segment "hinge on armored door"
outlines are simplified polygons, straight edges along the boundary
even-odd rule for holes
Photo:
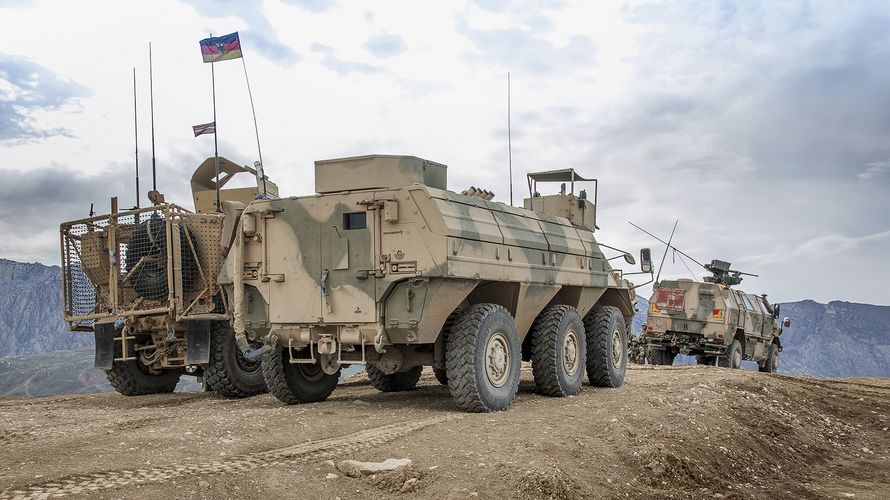
[[[321,281],[320,285],[324,300],[328,313],[333,313],[332,306],[329,296],[329,290],[327,286],[327,281],[329,274],[329,269],[324,269],[321,277]]]

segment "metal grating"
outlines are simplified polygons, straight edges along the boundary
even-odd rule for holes
[[[218,312],[220,291],[216,278],[222,262],[219,245],[223,216],[215,214],[194,214],[175,205],[160,206],[89,218],[62,224],[61,237],[64,316],[73,329],[89,328],[99,318],[168,313],[174,313],[178,319],[190,316]]]

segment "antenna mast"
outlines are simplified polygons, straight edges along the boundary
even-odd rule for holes
[[[135,155],[135,176],[136,198],[136,208],[140,208],[140,197],[139,174],[138,149],[138,118],[137,103],[136,80],[136,70],[134,66],[133,71],[133,91],[134,113],[134,133]]]
[[[151,131],[152,164],[152,181],[153,191],[157,191],[157,189],[155,147],[155,129],[154,124],[153,101],[153,83],[152,60],[151,42],[149,42],[149,59],[150,81],[150,109]]]
[[[672,238],[675,232],[679,220],[676,220],[669,238],[666,244],[665,253],[664,251],[663,257],[660,264],[658,272],[655,279],[655,283],[658,283],[660,277],[660,273],[662,269],[668,251],[672,248],[671,245]]]
[[[507,74],[508,107],[507,105],[508,117],[508,168],[509,182],[510,204],[512,207],[513,203],[513,189],[512,166],[512,153],[511,130],[511,96],[510,73],[509,71]]]

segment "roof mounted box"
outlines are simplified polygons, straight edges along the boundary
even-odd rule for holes
[[[412,156],[380,155],[367,155],[363,156],[315,161],[315,178],[316,192],[320,194],[345,191],[398,188],[415,184],[422,184],[439,189],[447,189],[447,169],[446,165]]]

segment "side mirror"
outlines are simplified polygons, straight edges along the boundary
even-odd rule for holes
[[[633,256],[629,253],[625,253],[623,256],[624,260],[630,265],[634,265],[637,263],[636,262]]]
[[[780,312],[781,308],[780,304],[776,304],[772,307],[774,307],[774,318],[778,319],[780,316]]]
[[[645,273],[652,273],[652,269],[651,250],[648,248],[642,248],[640,252],[641,267],[641,271]]]
[[[782,322],[783,328],[787,328],[792,326],[791,325],[792,323],[790,318],[786,317],[785,317]]]

